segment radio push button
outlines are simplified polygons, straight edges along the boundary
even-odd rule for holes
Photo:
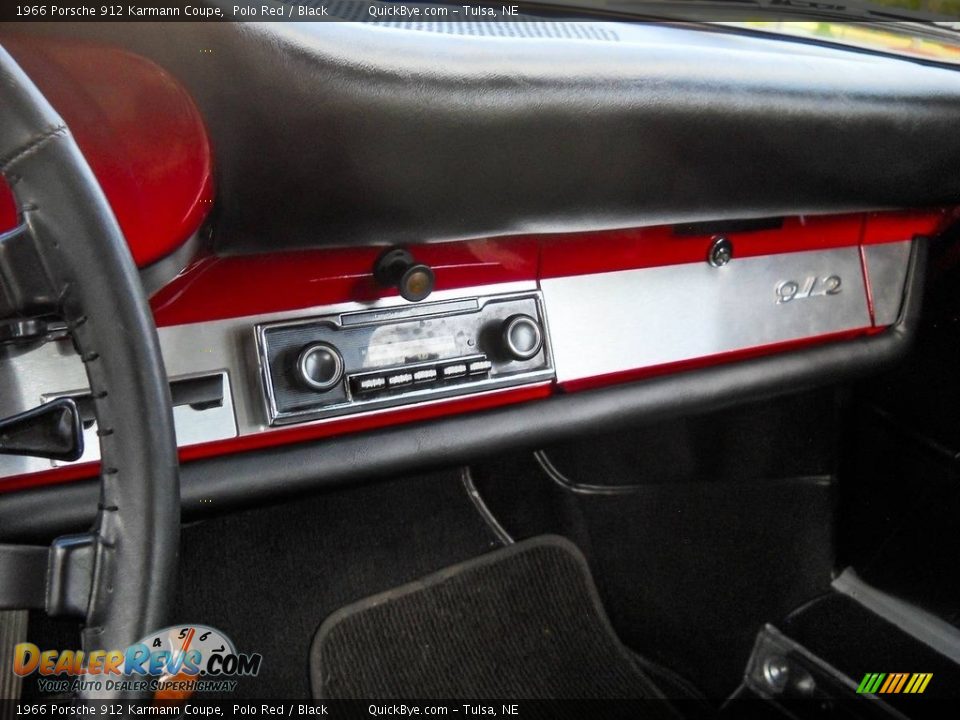
[[[477,360],[469,363],[468,370],[471,375],[486,373],[490,371],[492,367],[491,361],[485,359],[483,360]]]
[[[443,367],[442,372],[444,378],[456,378],[467,374],[467,365],[464,363],[459,363]]]
[[[437,380],[438,373],[436,368],[424,368],[413,372],[413,378],[414,382],[419,383],[433,382],[433,381]]]
[[[353,378],[352,382],[355,390],[360,393],[366,393],[378,391],[384,389],[387,383],[386,378],[375,376],[373,377],[367,377]]]
[[[412,384],[413,380],[413,374],[409,372],[405,372],[387,376],[387,385],[391,388]]]

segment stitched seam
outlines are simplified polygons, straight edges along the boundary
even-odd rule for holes
[[[59,125],[44,133],[33,138],[7,158],[0,160],[0,172],[5,172],[11,167],[21,160],[37,152],[48,142],[52,139],[66,134],[67,130],[66,125]]]

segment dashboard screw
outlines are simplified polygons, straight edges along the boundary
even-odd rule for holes
[[[729,263],[733,256],[733,246],[731,241],[727,238],[723,236],[716,236],[710,247],[708,255],[708,261],[711,266],[719,268]]]
[[[784,657],[777,655],[767,657],[763,664],[763,677],[769,687],[775,692],[779,693],[784,691],[788,683],[790,675],[790,667],[788,661]]]

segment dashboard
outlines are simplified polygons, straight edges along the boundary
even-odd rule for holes
[[[783,219],[764,229],[688,233],[682,228],[653,228],[568,236],[502,238],[415,247],[415,258],[434,270],[437,287],[425,301],[411,302],[375,283],[372,269],[383,248],[329,249],[260,257],[200,258],[152,298],[174,401],[175,422],[184,460],[346,433],[521,402],[695,368],[883,332],[899,319],[914,236],[934,234],[950,215],[944,211]],[[18,395],[5,395],[5,409],[65,396],[85,401],[85,371],[66,338],[9,358],[5,365]],[[1,490],[95,474],[98,447],[91,413],[85,429],[87,452],[76,464],[10,456],[0,460]],[[715,257],[717,244],[730,248],[726,259]]]
[[[841,209],[769,214],[755,210],[742,220],[733,212],[632,225],[556,231],[549,227],[462,237],[452,226],[448,241],[434,224],[422,243],[344,233],[356,242],[304,244],[264,238],[252,253],[249,226],[235,247],[216,207],[236,200],[214,192],[216,142],[200,104],[180,81],[154,61],[100,41],[1,37],[2,41],[66,118],[118,217],[149,293],[171,387],[182,462],[408,426],[447,416],[486,416],[493,408],[550,406],[548,400],[628,387],[643,390],[642,381],[743,364],[760,357],[796,357],[803,348],[856,346],[861,354],[884,356],[885,340],[903,321],[922,238],[934,237],[957,217],[949,204],[913,209]],[[0,493],[89,478],[97,474],[98,444],[84,372],[68,338],[55,335],[36,348],[8,350],[0,374],[5,391],[0,411],[8,415],[59,397],[74,397],[84,416],[85,454],[75,463],[9,456],[0,458]],[[400,250],[430,278],[426,294],[412,300],[377,272],[386,253]],[[0,184],[0,228],[12,229],[19,218]],[[746,379],[738,390],[746,397],[754,380]],[[771,382],[760,373],[756,385]]]

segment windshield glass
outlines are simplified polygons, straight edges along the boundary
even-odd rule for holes
[[[652,20],[688,21],[774,34],[819,42],[826,42],[904,56],[919,60],[960,65],[960,0],[546,0],[548,5],[569,7]]]
[[[874,24],[829,21],[815,22],[781,21],[742,21],[725,24],[766,32],[835,43],[876,51],[902,55],[918,59],[955,64],[960,64],[960,34],[955,27],[927,27],[915,22],[886,22]]]

